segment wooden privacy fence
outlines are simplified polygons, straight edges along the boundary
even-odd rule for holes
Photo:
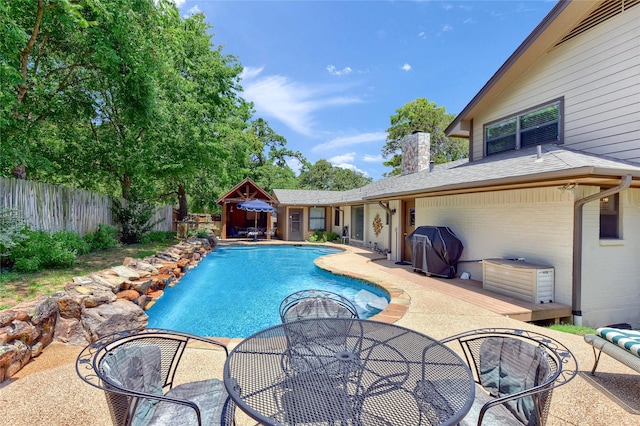
[[[0,178],[0,209],[10,209],[19,212],[32,228],[54,232],[61,230],[74,231],[81,235],[97,230],[99,224],[115,225],[111,209],[112,202],[110,197],[84,190],[64,187],[39,182],[10,178]],[[173,206],[167,205],[157,209],[156,214],[152,220],[165,219],[155,225],[154,230],[161,231],[173,231]]]

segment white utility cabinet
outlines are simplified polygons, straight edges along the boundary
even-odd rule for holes
[[[554,268],[551,266],[539,265],[517,260],[497,259],[483,259],[483,288],[488,290],[507,295],[523,300],[536,303],[546,303],[553,302],[554,298]]]

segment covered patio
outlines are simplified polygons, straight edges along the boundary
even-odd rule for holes
[[[217,200],[217,204],[222,205],[221,222],[221,232],[220,236],[222,239],[239,238],[263,238],[270,239],[275,235],[274,216],[272,212],[243,208],[243,203],[256,200],[262,201],[268,205],[273,207],[277,206],[277,200],[270,195],[256,184],[252,179],[247,178],[241,182]]]

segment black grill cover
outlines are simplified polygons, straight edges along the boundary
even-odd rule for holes
[[[428,274],[449,278],[455,277],[457,269],[458,262],[463,250],[463,244],[448,227],[426,226],[420,226],[407,237],[412,246],[412,263],[414,270],[419,270]]]

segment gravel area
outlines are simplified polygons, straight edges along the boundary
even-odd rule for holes
[[[429,288],[429,277],[413,273],[407,268],[393,267],[393,261],[373,261],[371,252],[351,247],[345,254],[332,256],[331,264],[337,271],[391,282],[404,290],[411,300],[408,312],[396,323],[440,339],[470,329],[489,327],[507,327],[537,330],[560,341],[570,348],[578,360],[580,373],[571,382],[554,391],[548,425],[640,425],[640,375],[603,353],[595,378],[589,374],[593,363],[592,348],[579,336],[557,332],[507,318]],[[12,378],[0,384],[0,423],[15,425],[111,425],[107,406],[102,392],[86,384],[77,377],[75,370],[75,360],[81,348],[54,342]],[[209,363],[222,375],[223,356],[200,350],[187,360],[196,373],[202,363]],[[235,418],[238,426],[255,425],[248,417],[238,410]],[[238,342],[234,339],[229,344],[230,349]]]

